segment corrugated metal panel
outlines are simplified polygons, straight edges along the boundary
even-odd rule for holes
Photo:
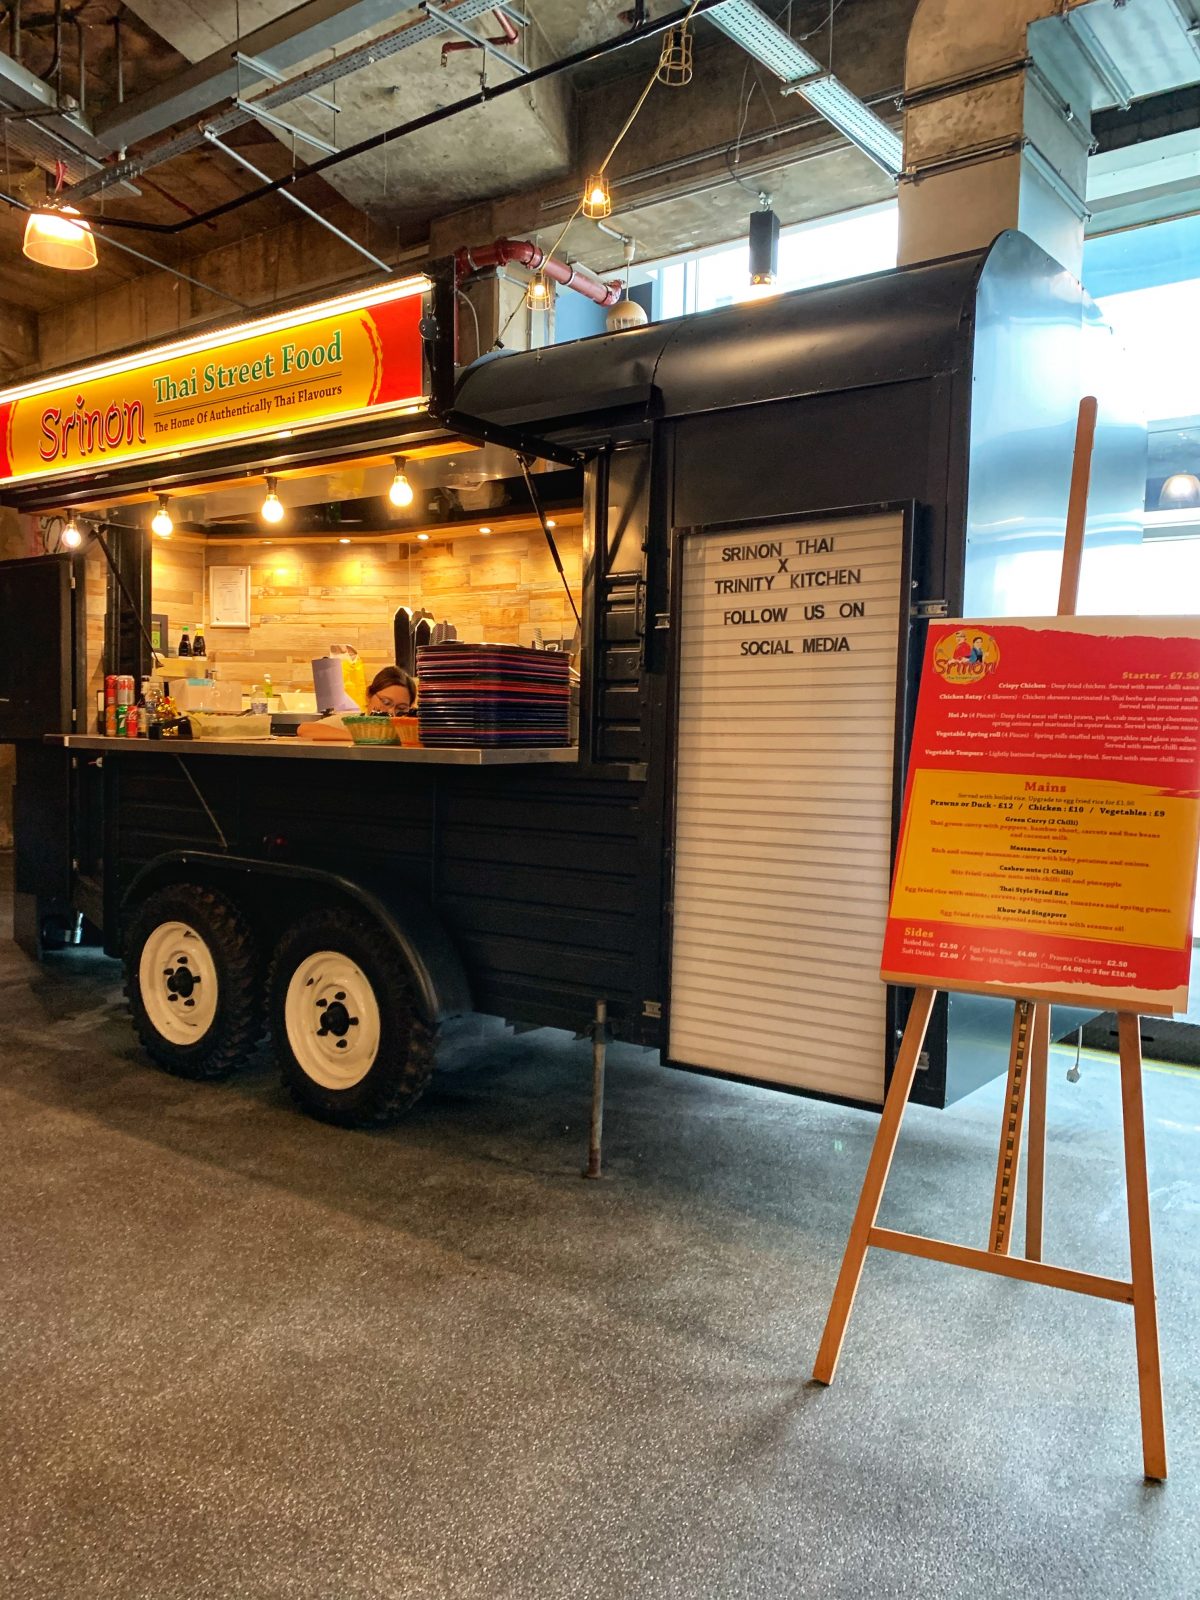
[[[669,1055],[677,1062],[865,1101],[883,1100],[886,990],[878,977],[890,868],[897,655],[903,564],[903,521],[899,513],[686,536],[683,550]],[[845,641],[845,648],[814,650],[815,639]]]

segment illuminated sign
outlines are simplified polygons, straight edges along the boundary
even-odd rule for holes
[[[331,423],[374,410],[389,411],[422,405],[426,400],[419,324],[428,280],[421,276],[231,328],[91,365],[68,375],[34,381],[0,393],[0,485],[181,453]]]

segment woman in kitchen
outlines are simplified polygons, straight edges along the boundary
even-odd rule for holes
[[[401,715],[415,710],[417,697],[417,682],[411,675],[392,664],[381,669],[372,680],[367,691],[367,712],[386,715]],[[316,722],[301,724],[297,731],[299,737],[321,742],[351,742],[349,732],[344,728],[342,715],[332,714]]]

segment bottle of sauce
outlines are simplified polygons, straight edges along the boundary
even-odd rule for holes
[[[191,656],[201,658],[206,656],[206,647],[201,624],[195,624],[193,631],[191,649]]]
[[[183,658],[190,658],[192,651],[188,632],[186,628],[182,634],[177,653],[178,657]]]
[[[147,677],[142,680],[142,691],[138,703],[138,731],[140,737],[148,737],[150,729],[156,719],[162,699],[161,691],[154,685],[152,678]]]

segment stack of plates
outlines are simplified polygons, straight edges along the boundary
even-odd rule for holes
[[[420,687],[418,709],[422,745],[433,747],[465,746],[504,747],[538,746],[561,747],[569,744],[569,656],[520,646],[447,642],[422,648],[417,653],[417,673]]]

